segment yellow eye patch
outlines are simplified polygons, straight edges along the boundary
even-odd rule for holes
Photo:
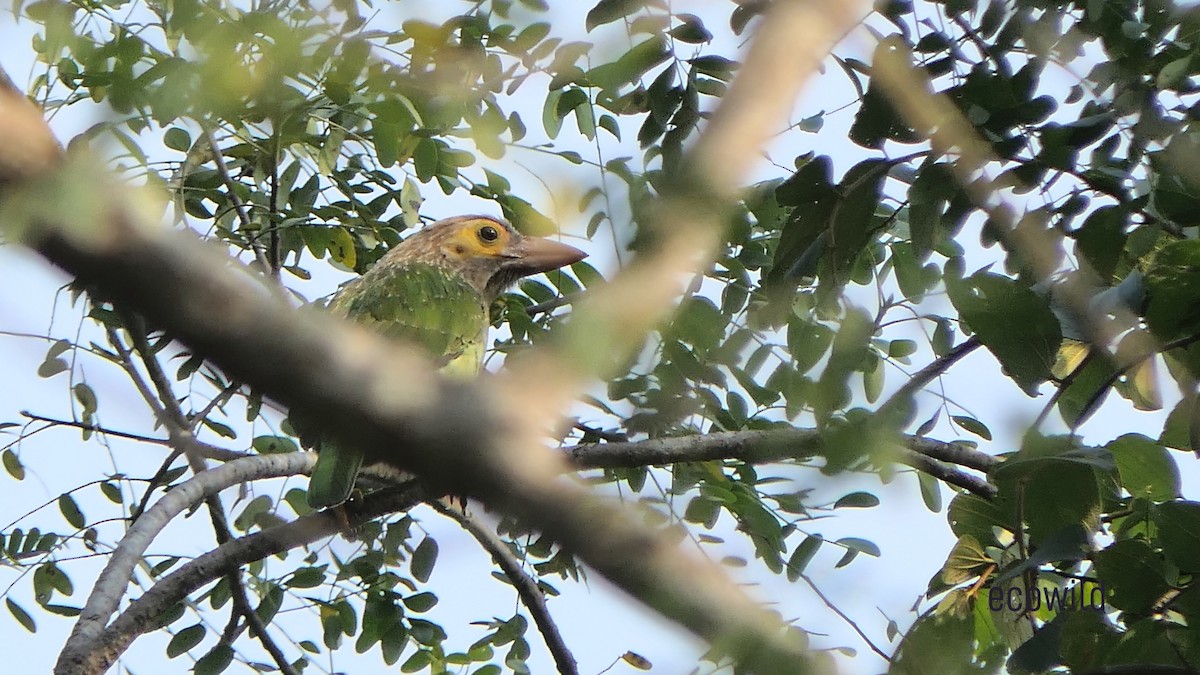
[[[463,259],[477,257],[491,257],[497,255],[505,249],[511,236],[507,229],[497,222],[487,219],[479,219],[465,222],[450,238],[445,249],[452,257]]]

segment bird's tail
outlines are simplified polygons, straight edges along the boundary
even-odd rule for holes
[[[307,496],[308,504],[314,508],[328,508],[345,502],[350,496],[364,458],[362,453],[345,447],[335,445],[333,441],[324,438],[318,445],[318,457],[311,475]]]

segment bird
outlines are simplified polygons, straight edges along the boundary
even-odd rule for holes
[[[482,369],[492,302],[503,292],[525,276],[551,271],[583,260],[588,255],[578,248],[546,238],[524,235],[502,220],[484,215],[464,215],[437,220],[395,246],[364,274],[345,285],[328,304],[329,311],[385,335],[424,349],[444,374],[457,377],[472,377]],[[310,478],[307,501],[314,509],[334,507],[348,500],[365,456],[361,450],[322,437],[315,445],[319,455]]]

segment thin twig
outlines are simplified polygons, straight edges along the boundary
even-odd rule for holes
[[[1084,370],[1095,358],[1095,353],[1090,349],[1078,365],[1062,379],[1030,427],[1035,429],[1041,426],[1045,421],[1054,407],[1061,399]],[[1080,409],[1087,411],[1087,407]]]
[[[270,142],[272,153],[271,161],[268,215],[269,219],[278,216],[279,182],[278,166],[280,129],[275,126]],[[276,223],[268,221],[268,256],[271,276],[279,280],[281,264],[281,242],[279,228]]]
[[[800,578],[804,580],[825,605],[838,616],[857,633],[862,640],[868,645],[870,649],[886,661],[890,662],[891,657],[875,644],[856,623],[830,600],[816,585],[807,575],[801,573]]]
[[[236,184],[231,175],[225,162],[223,153],[216,138],[208,124],[202,122],[201,127],[219,176],[224,183],[235,213],[238,219],[246,233],[246,239],[251,247],[256,259],[269,276],[275,277],[277,271],[262,245],[253,234],[254,224],[245,206],[235,188]]]
[[[1115,383],[1133,368],[1156,356],[1161,353],[1165,353],[1177,348],[1186,347],[1200,340],[1200,334],[1192,334],[1161,345],[1156,349],[1129,361],[1113,369],[1110,374],[1090,397],[1081,410],[1088,411],[1098,404],[1100,400]],[[1073,426],[1073,432],[1078,427],[1078,423]]]
[[[149,480],[146,488],[143,492],[138,504],[130,510],[129,519],[131,523],[139,519],[149,506],[155,491],[159,487],[165,487],[164,477],[177,458],[183,453],[178,449],[174,449],[160,464],[159,467]]]
[[[570,294],[556,297],[544,302],[531,305],[525,308],[526,315],[533,317],[541,313],[553,311],[555,309],[572,303],[578,300],[581,294]]]
[[[911,467],[945,482],[962,488],[987,499],[994,499],[997,495],[999,490],[995,486],[980,478],[954,469],[941,462],[905,449],[900,449],[896,461]]]
[[[173,442],[170,438],[157,438],[135,433],[117,430],[98,424],[89,424],[78,421],[54,418],[33,413],[29,411],[21,411],[20,414],[30,420],[44,422],[57,426],[63,426],[90,431],[100,434],[163,446],[171,446]],[[225,462],[251,455],[247,453],[230,450],[195,439],[195,444],[202,456],[208,459]]]
[[[536,580],[523,570],[520,563],[501,539],[488,527],[471,516],[450,499],[442,499],[431,503],[436,510],[455,521],[465,530],[488,552],[516,590],[522,602],[529,611],[540,631],[561,675],[577,675],[579,671],[576,660],[565,643],[546,605],[544,595]]]
[[[21,410],[20,415],[32,421],[46,422],[56,426],[65,426],[111,436],[159,445],[170,445],[170,439],[155,438],[134,433],[116,430],[99,425],[70,420],[54,418],[36,414],[26,410]]]
[[[577,420],[573,423],[573,428],[582,432],[585,434],[594,436],[606,442],[628,442],[629,438],[626,433],[618,431],[612,432],[594,427]]]
[[[241,384],[236,382],[231,382],[216,396],[213,397],[204,408],[188,416],[188,419],[194,432],[197,425],[203,422],[214,409],[227,403],[237,391],[241,388]]]
[[[880,405],[875,414],[886,416],[901,405],[912,399],[917,392],[922,389],[934,379],[947,371],[950,367],[982,345],[976,336],[972,336],[911,376],[909,380]]]

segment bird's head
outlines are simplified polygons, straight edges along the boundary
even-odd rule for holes
[[[577,248],[545,238],[523,235],[501,220],[480,214],[443,219],[427,226],[395,247],[388,255],[398,261],[419,261],[446,267],[459,273],[490,302],[508,287],[523,277],[556,269],[582,260],[588,255]]]

